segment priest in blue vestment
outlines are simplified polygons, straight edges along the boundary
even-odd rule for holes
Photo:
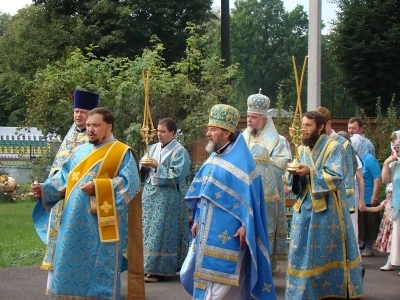
[[[107,108],[97,108],[90,111],[86,124],[89,141],[75,149],[56,174],[41,184],[36,184],[31,187],[31,191],[39,200],[41,205],[47,210],[51,209],[55,204],[64,198],[62,219],[59,226],[57,238],[55,244],[53,278],[49,293],[50,299],[120,299],[120,273],[123,269],[123,252],[127,245],[127,215],[128,203],[141,190],[136,157],[128,146],[114,139],[112,132],[114,124],[114,116]]]
[[[74,122],[65,137],[55,157],[49,173],[49,178],[55,175],[61,168],[63,164],[69,157],[74,149],[80,145],[88,142],[88,137],[86,131],[86,123],[89,111],[98,106],[99,98],[99,94],[93,92],[78,90],[74,90],[74,109],[73,114]],[[46,250],[44,259],[40,268],[48,271],[46,294],[50,293],[50,288],[53,275],[53,265],[55,245],[57,238],[59,224],[61,220],[64,206],[62,199],[49,211],[43,210],[40,202],[37,202],[32,216],[38,235],[46,245]]]
[[[174,138],[177,133],[177,126],[174,120],[167,118],[158,121],[157,132],[159,142],[150,146],[148,155],[152,159],[150,164],[141,163],[141,172],[145,182],[142,197],[143,223],[144,260],[145,282],[156,282],[167,276],[175,276],[181,267],[188,250],[189,238],[189,224],[188,207],[183,200],[187,190],[186,180],[190,171],[190,160],[189,155],[185,148]]]
[[[346,154],[345,159],[346,165],[344,166],[345,180],[345,185],[347,198],[347,202],[346,204],[351,214],[357,213],[358,209],[355,202],[355,178],[358,167],[358,164],[356,156],[356,152],[350,141],[338,134],[332,129],[331,124],[331,116],[330,112],[327,108],[320,106],[322,107],[318,107],[316,111],[320,113],[325,117],[326,123],[326,135],[341,144]],[[361,200],[364,201],[364,199]]]
[[[290,155],[284,142],[280,137],[275,127],[272,117],[267,115],[270,105],[270,99],[264,95],[260,93],[249,96],[247,100],[247,128],[243,133],[243,137],[247,144],[259,171],[263,182],[264,194],[264,200],[266,204],[266,209],[268,224],[268,236],[271,249],[271,262],[273,274],[280,273],[279,261],[287,261],[287,228],[283,178]]]
[[[287,176],[293,191],[297,195],[297,199],[293,207],[294,211],[291,225],[290,242],[287,271],[285,299],[295,300],[314,299],[359,299],[363,293],[362,273],[357,243],[352,226],[348,207],[346,203],[345,169],[346,163],[345,152],[341,144],[330,138],[325,133],[325,127],[326,121],[323,115],[314,111],[303,114],[303,127],[305,132],[299,151],[299,168],[292,173],[293,177]]]
[[[239,120],[239,113],[233,106],[219,104],[212,107],[209,119],[207,135],[208,142],[206,149],[211,155],[199,170],[189,188],[185,200],[195,213],[192,235],[195,239],[195,248],[194,273],[185,275],[183,283],[194,279],[194,287],[192,293],[193,299],[200,300],[211,299],[215,300],[224,299],[276,299],[275,291],[270,264],[270,252],[267,233],[267,222],[262,181],[251,154],[240,132],[234,132]]]

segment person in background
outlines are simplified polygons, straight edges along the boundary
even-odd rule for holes
[[[384,212],[376,242],[374,248],[379,251],[384,253],[388,253],[388,259],[386,264],[380,268],[383,271],[389,271],[393,270],[391,263],[390,254],[392,237],[393,221],[393,215],[392,196],[393,186],[391,183],[386,186],[386,199],[380,203],[380,205],[373,207],[367,207],[365,211],[372,212],[379,212],[384,210]]]
[[[57,173],[76,147],[88,141],[88,136],[86,130],[86,123],[89,111],[97,107],[99,100],[99,94],[92,92],[79,90],[75,90],[73,99],[74,105],[73,116],[74,122],[65,137],[56,155],[48,176],[50,178]],[[35,207],[32,216],[36,230],[39,236],[46,245],[46,250],[44,259],[41,265],[41,269],[48,271],[48,275],[46,291],[46,295],[49,293],[53,274],[55,243],[57,239],[58,229],[63,213],[63,202],[62,200],[49,211],[45,211],[38,201]]]
[[[114,117],[109,109],[101,107],[90,111],[86,122],[86,126],[89,142],[77,147],[66,160],[58,172],[43,183],[31,185],[31,191],[41,205],[47,210],[51,209],[55,204],[64,199],[62,221],[59,226],[57,238],[55,245],[53,277],[49,294],[50,299],[120,299],[120,274],[124,269],[124,258],[123,253],[127,245],[127,218],[128,204],[140,190],[140,183],[137,160],[132,150],[127,145],[115,140],[112,133],[114,125]],[[142,249],[134,249],[134,255],[140,256],[144,254]],[[131,205],[140,205],[139,201]]]
[[[292,155],[289,141],[284,136],[280,135],[279,136],[279,137],[281,141],[285,146],[288,152],[289,161],[290,163],[292,159]]]
[[[390,139],[391,155],[396,155],[396,153],[394,149],[394,144],[397,139],[400,139],[400,130],[396,130],[398,131],[395,131],[391,134]]]
[[[150,164],[141,163],[141,172],[144,177],[145,182],[142,196],[143,220],[144,258],[145,282],[156,282],[167,276],[173,276],[180,269],[187,252],[189,243],[189,223],[188,208],[183,199],[187,189],[186,180],[190,171],[190,160],[188,152],[175,138],[177,131],[177,126],[174,120],[167,118],[158,121],[157,134],[159,142],[150,146],[149,150]]]
[[[195,239],[195,265],[193,274],[187,273],[187,280],[194,280],[193,299],[200,300],[211,299],[215,300],[256,299],[276,299],[276,295],[271,271],[267,227],[262,179],[256,170],[256,165],[242,135],[235,131],[239,118],[239,113],[236,108],[228,105],[218,104],[211,108],[206,136],[208,141],[206,149],[211,154],[195,176],[188,190],[185,200],[195,213],[194,224],[192,228],[192,234]]]
[[[382,169],[382,179],[383,183],[392,183],[393,185],[392,197],[393,213],[393,220],[392,239],[390,251],[390,264],[396,266],[400,266],[400,163],[399,159],[400,155],[400,139],[397,139],[394,144],[394,148],[395,154],[388,157],[384,162]]]
[[[362,166],[364,182],[364,200],[367,207],[373,207],[379,205],[378,199],[381,182],[381,172],[378,160],[368,152],[368,144],[366,139],[359,134],[354,134],[351,138],[351,142],[362,162],[363,168]],[[361,256],[374,256],[373,247],[373,243],[377,236],[379,230],[380,220],[380,214],[375,212],[360,211],[358,217],[359,235],[359,239],[365,243],[365,248],[362,253]]]
[[[273,273],[279,273],[279,261],[283,261],[287,260],[287,228],[283,178],[290,155],[286,146],[282,141],[276,129],[271,116],[267,115],[270,104],[270,100],[266,95],[258,94],[250,95],[247,100],[247,127],[243,133],[243,137],[247,144],[263,180],[264,196],[264,200],[266,203],[266,209],[268,224],[268,236],[271,249],[271,262]]]
[[[287,149],[289,156],[289,158],[288,163],[292,162],[292,155],[289,141],[284,136],[280,135],[279,135],[281,142],[284,143]],[[290,192],[290,191],[285,184],[284,187],[284,195],[285,199],[289,196]]]
[[[358,117],[353,117],[349,119],[348,126],[348,132],[351,138],[354,134],[358,134],[364,137],[366,141],[367,147],[367,152],[371,154],[371,155],[375,157],[375,148],[373,144],[369,139],[365,137],[364,132],[364,128],[362,119]]]
[[[355,204],[354,203],[355,211],[351,216],[352,221],[356,239],[358,241],[359,234],[358,225],[358,212],[360,211],[362,212],[366,210],[366,207],[364,199],[364,180],[362,170],[362,163],[360,158],[356,154],[357,164],[357,170],[355,176],[354,198]],[[344,131],[339,131],[338,134],[345,138],[351,143],[350,137],[348,133]],[[360,254],[361,256],[361,251]]]

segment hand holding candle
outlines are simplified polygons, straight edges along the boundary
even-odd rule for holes
[[[30,192],[32,193],[34,197],[39,198],[41,197],[41,187],[37,180],[35,180],[33,184],[32,184],[30,188]]]

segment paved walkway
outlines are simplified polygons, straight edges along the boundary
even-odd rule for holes
[[[45,271],[40,270],[38,266],[32,266],[26,267],[8,268],[0,269],[0,300],[20,300],[24,299],[33,300],[45,300],[44,291],[47,274]],[[400,268],[387,272],[380,271],[379,268],[386,263],[387,256],[379,253],[372,257],[363,258],[363,265],[366,269],[366,274],[364,280],[364,300],[400,300],[400,276],[398,275]],[[190,300],[191,298],[186,292],[180,283],[178,275],[165,282],[153,283],[146,283],[146,300]],[[285,276],[285,272],[280,272],[282,273],[275,277],[275,286],[279,300],[284,300]],[[123,299],[127,299],[127,288],[126,271],[122,277],[123,282],[122,289]],[[283,265],[283,270],[285,269],[285,265]]]

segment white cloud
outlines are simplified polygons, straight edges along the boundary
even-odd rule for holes
[[[2,0],[0,3],[0,11],[3,13],[8,13],[12,15],[14,15],[20,9],[26,6],[27,5],[33,4],[33,1],[31,0]]]

